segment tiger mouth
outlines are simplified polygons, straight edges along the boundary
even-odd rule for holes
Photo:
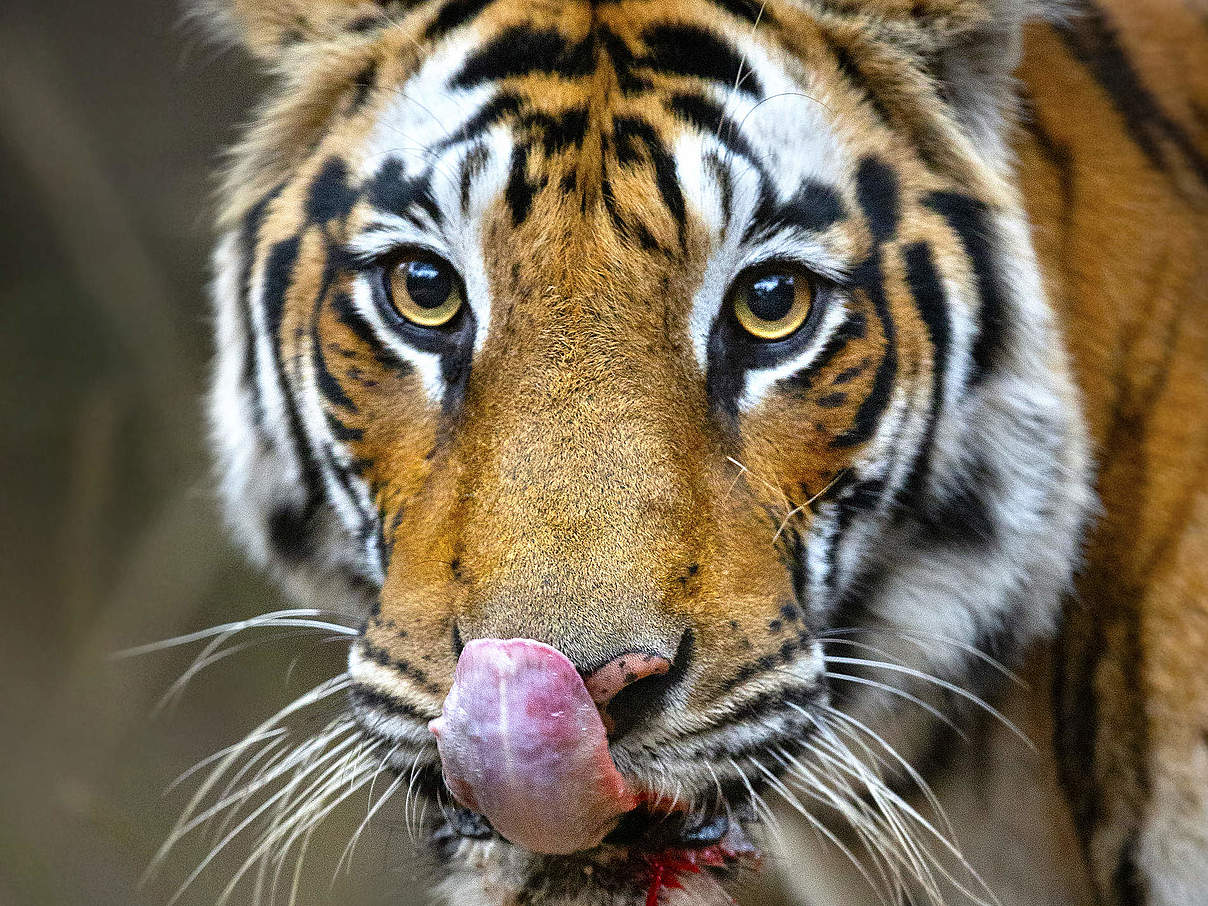
[[[763,858],[746,828],[755,821],[754,809],[729,807],[705,813],[662,809],[644,804],[622,816],[615,827],[596,848],[569,856],[540,856],[565,868],[588,866],[606,869],[615,881],[623,881],[644,896],[646,906],[656,906],[662,891],[681,889],[686,876],[703,876],[721,884],[743,870],[758,868]],[[429,838],[442,861],[452,861],[474,844],[491,843],[508,845],[484,816],[458,805],[447,809]],[[596,883],[607,883],[599,876]]]
[[[753,839],[753,829],[761,821],[752,801],[743,792],[747,784],[723,781],[723,792],[709,805],[688,809],[668,796],[633,784],[639,790],[639,806],[624,814],[597,847],[564,857],[540,856],[547,859],[609,864],[615,868],[627,864],[633,872],[654,876],[662,872],[664,883],[678,872],[698,873],[707,870],[722,880],[739,871],[759,868],[763,855]],[[455,861],[470,846],[489,843],[513,846],[485,816],[452,800],[438,761],[416,763],[398,755],[392,762],[393,773],[409,774],[417,797],[430,803],[436,816],[424,831],[439,863]]]
[[[657,811],[644,804],[622,816],[616,827],[601,843],[601,847],[626,850],[634,854],[654,856],[669,852],[699,852],[720,846],[731,847],[738,854],[750,845],[743,824],[754,819],[748,815],[741,819],[733,812],[691,815],[683,811]],[[487,818],[465,807],[457,806],[446,809],[444,817],[432,833],[432,841],[439,846],[456,845],[463,840],[502,840]]]

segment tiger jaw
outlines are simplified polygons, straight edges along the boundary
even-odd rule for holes
[[[762,857],[757,843],[760,820],[753,796],[764,785],[758,777],[748,781],[728,777],[678,775],[664,764],[648,762],[636,770],[624,770],[625,780],[642,804],[622,817],[601,844],[585,851],[564,855],[536,854],[504,839],[483,816],[452,802],[438,765],[422,748],[415,756],[402,751],[398,745],[382,739],[382,746],[390,748],[389,769],[409,790],[403,812],[408,823],[416,820],[442,879],[435,889],[444,902],[484,906],[522,902],[569,906],[629,906],[685,903],[726,905],[732,903],[722,884],[761,866]],[[651,777],[680,776],[675,791],[645,785]],[[701,805],[686,808],[687,799]]]
[[[759,866],[760,856],[738,819],[717,819],[692,829],[669,830],[666,820],[646,817],[647,839],[625,844],[606,842],[593,850],[568,856],[543,856],[531,854],[502,840],[465,812],[452,815],[434,834],[433,841],[447,875],[439,890],[449,902],[500,903],[530,902],[574,906],[637,904],[672,906],[677,903],[728,906],[733,902],[722,886],[742,870]]]

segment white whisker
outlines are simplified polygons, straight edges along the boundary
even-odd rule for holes
[[[1029,684],[1000,661],[973,645],[947,636],[925,632],[917,629],[881,626],[834,628],[821,633],[820,637],[824,640],[835,637],[860,633],[889,635],[907,642],[926,652],[926,648],[922,645],[923,641],[946,645],[966,653],[995,670],[1016,685],[1024,689],[1030,688]]]
[[[235,750],[249,747],[257,742],[277,738],[288,732],[285,728],[278,728],[262,734],[246,738],[223,748],[202,759],[172,780],[165,788],[162,795],[167,796],[196,773]]]
[[[169,835],[153,857],[143,875],[143,883],[150,879],[171,850],[189,830],[197,826],[196,816],[201,805],[238,759],[251,747],[265,738],[265,734],[277,729],[279,724],[288,717],[347,688],[352,682],[346,673],[323,682],[294,700],[256,727],[238,743],[228,749],[196,791],[182,812]],[[210,815],[218,813],[210,809],[205,812]]]
[[[923,709],[933,717],[951,729],[963,740],[968,741],[967,734],[934,706],[904,690],[882,682],[835,671],[825,671],[824,674],[827,678],[875,688],[908,701]]]
[[[945,690],[978,706],[992,716],[1022,741],[1034,752],[1035,746],[1026,734],[994,707],[973,693],[953,683],[920,670],[902,665],[865,659],[824,655],[824,659],[828,662],[886,670],[906,675]]]
[[[232,635],[249,629],[267,627],[304,627],[333,632],[343,635],[355,636],[359,633],[357,628],[322,620],[322,616],[331,612],[319,609],[291,609],[267,613],[244,620],[223,624],[183,635],[121,650],[111,655],[112,659],[124,659],[165,650],[222,635]]]
[[[848,859],[877,895],[881,903],[890,906],[883,890],[883,885],[874,880],[864,865],[837,835],[807,809],[794,797],[790,795],[786,800],[788,804]],[[745,776],[731,758],[731,762],[739,772],[751,795],[755,795]],[[752,762],[770,776],[771,772],[757,762]],[[768,809],[765,802],[764,808]]]

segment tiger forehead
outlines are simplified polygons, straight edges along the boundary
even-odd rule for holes
[[[522,226],[531,217],[538,194],[553,195],[560,203],[577,201],[582,211],[603,207],[618,234],[647,249],[684,249],[688,210],[673,158],[673,138],[687,127],[707,130],[746,151],[725,109],[736,96],[758,104],[765,90],[744,51],[727,36],[715,8],[640,2],[609,4],[574,3],[534,8],[499,2],[481,17],[474,30],[491,37],[471,47],[449,71],[442,90],[458,97],[488,98],[453,131],[455,136],[480,136],[505,125],[513,138],[504,197],[514,227]],[[654,196],[663,210],[641,203],[638,211],[625,211],[634,199]]]
[[[675,5],[646,2],[526,8],[501,0],[475,12],[461,9],[468,21],[436,19],[424,34],[439,37],[414,69],[379,74],[386,105],[377,107],[374,132],[364,150],[361,174],[382,184],[405,179],[422,190],[408,198],[397,192],[378,193],[443,212],[466,234],[488,228],[500,239],[496,202],[506,211],[504,230],[526,230],[528,240],[570,230],[637,250],[681,256],[689,251],[696,214],[715,240],[757,204],[766,220],[783,226],[796,218],[777,218],[776,206],[808,187],[825,227],[837,220],[840,207],[835,190],[847,169],[824,102],[802,90],[818,87],[799,54],[778,47],[770,14],[728,0],[725,9],[709,3]],[[752,26],[734,27],[740,12]]]

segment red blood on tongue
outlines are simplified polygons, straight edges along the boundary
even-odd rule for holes
[[[572,662],[554,648],[532,639],[481,639],[468,642],[459,658],[453,686],[443,705],[441,717],[428,724],[437,739],[445,780],[459,803],[484,815],[504,838],[533,852],[563,855],[597,846],[614,826],[618,817],[636,807],[637,800],[630,794],[609,753],[605,730],[596,706]]]

